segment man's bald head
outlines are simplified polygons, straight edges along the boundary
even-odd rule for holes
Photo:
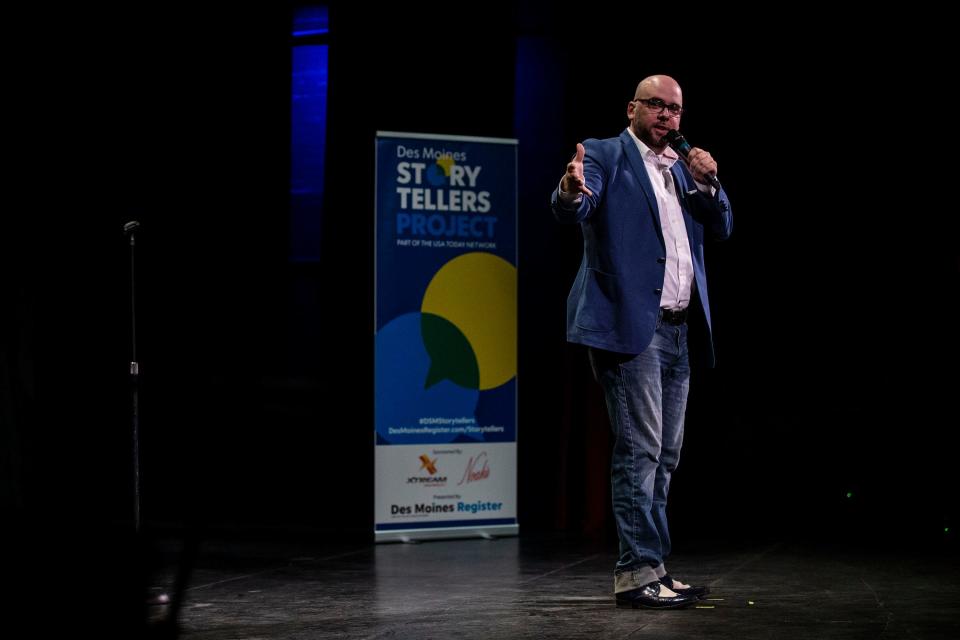
[[[672,77],[664,75],[652,75],[640,81],[635,91],[635,99],[642,98],[648,98],[663,95],[679,96],[682,100],[682,92],[678,83]],[[683,101],[677,101],[681,104]]]

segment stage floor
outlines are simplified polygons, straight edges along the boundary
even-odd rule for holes
[[[177,542],[164,543],[163,567],[153,578],[153,588],[173,595],[173,603],[149,607],[154,629],[175,619],[179,637],[209,640],[348,638],[426,639],[431,638],[681,638],[809,640],[885,638],[960,638],[960,562],[954,553],[929,552],[905,556],[881,550],[841,549],[792,542],[701,544],[677,551],[667,568],[684,582],[710,585],[713,594],[693,608],[669,611],[616,609],[612,593],[615,550],[544,535],[514,538],[425,542],[417,544],[319,544],[261,539],[202,541],[192,562]],[[177,592],[175,576],[184,567],[188,568],[186,587]]]

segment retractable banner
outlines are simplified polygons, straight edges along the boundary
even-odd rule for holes
[[[518,533],[516,502],[517,382],[517,140],[389,132],[376,133],[375,402],[375,537],[377,541],[510,535]]]

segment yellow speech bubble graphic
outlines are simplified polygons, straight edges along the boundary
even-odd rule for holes
[[[479,390],[490,390],[503,384],[516,376],[517,356],[517,273],[513,265],[501,257],[485,252],[473,252],[461,255],[446,263],[433,277],[424,295],[421,312],[441,316],[453,324],[463,333],[473,350],[479,371]]]

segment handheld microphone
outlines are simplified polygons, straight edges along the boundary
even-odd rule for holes
[[[666,143],[685,160],[686,160],[692,148],[685,138],[675,129],[671,129],[661,138],[661,143]],[[722,187],[714,174],[709,173],[704,176],[707,183],[719,191]]]

